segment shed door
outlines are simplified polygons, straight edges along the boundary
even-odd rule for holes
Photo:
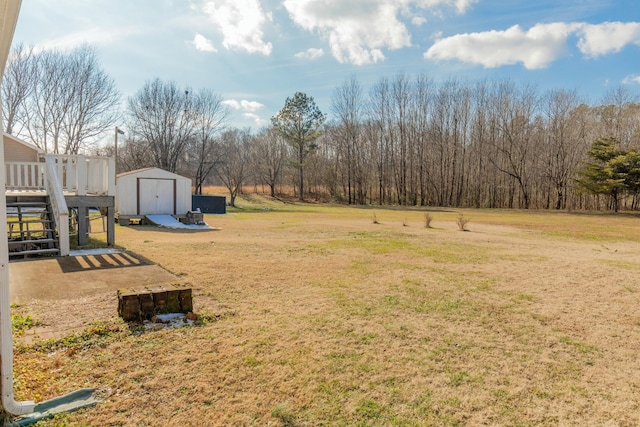
[[[175,214],[175,180],[165,179],[139,178],[139,186],[138,190],[139,204],[139,215],[152,214]]]

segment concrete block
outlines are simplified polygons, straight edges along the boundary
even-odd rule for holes
[[[150,320],[155,314],[176,313],[187,313],[193,311],[192,292],[191,288],[181,285],[175,285],[171,285],[143,287],[144,288],[123,288],[118,290],[118,314],[126,321],[135,321]]]
[[[155,291],[152,293],[155,307],[155,312],[158,314],[168,313],[167,308],[167,291]]]
[[[189,288],[183,288],[179,290],[179,298],[180,302],[181,312],[186,313],[193,311],[192,294],[192,290]]]
[[[142,292],[138,295],[140,302],[140,309],[142,318],[147,320],[151,318],[155,313],[155,305],[152,293],[150,292]]]
[[[140,303],[137,295],[133,293],[127,292],[125,289],[122,293],[119,289],[118,292],[118,314],[126,321],[136,321],[140,320],[141,315],[140,310]]]
[[[174,288],[172,290],[171,288],[167,290],[167,303],[166,308],[168,313],[176,313],[181,312],[181,307],[179,297],[179,290]]]

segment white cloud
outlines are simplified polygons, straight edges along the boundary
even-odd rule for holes
[[[539,24],[524,32],[517,24],[504,31],[490,31],[477,33],[461,34],[437,40],[424,54],[425,59],[440,60],[456,59],[490,68],[521,62],[528,69],[537,69],[546,67],[559,56],[566,52],[566,41],[569,35],[576,29],[578,24],[554,23],[550,24]]]
[[[427,22],[427,19],[421,16],[415,16],[411,21],[414,26],[421,26]]]
[[[215,0],[207,2],[204,6],[204,10],[208,15],[212,23],[218,27],[223,36],[223,46],[227,49],[237,49],[246,51],[250,53],[258,53],[268,56],[272,51],[272,44],[263,40],[264,35],[263,27],[266,22],[271,20],[271,15],[263,13],[259,0]]]
[[[230,99],[232,100],[225,100],[221,103],[229,107],[237,110],[241,109],[240,102],[236,100]]]
[[[636,74],[638,75],[630,75],[626,77],[623,81],[624,84],[640,84],[640,74]]]
[[[260,127],[265,126],[268,122],[267,120],[263,119],[257,115],[253,113],[247,113],[243,114],[243,117],[252,121],[258,126]]]
[[[322,57],[324,54],[324,50],[320,48],[321,49],[314,48],[310,48],[305,51],[297,53],[294,55],[296,58],[313,60]]]
[[[399,12],[412,18],[411,10],[423,10],[434,9],[440,6],[454,6],[458,13],[463,13],[475,0],[362,0],[349,2],[342,0],[285,0],[283,3],[293,21],[305,30],[312,32],[316,31],[329,41],[332,54],[339,62],[360,65],[374,63],[385,59],[383,49],[395,50],[411,45],[411,37],[404,23],[398,19]]]
[[[477,2],[479,0],[457,0],[454,2],[457,12],[457,13],[461,14],[465,13],[468,8],[473,4]]]
[[[490,31],[456,35],[444,38],[439,35],[436,36],[436,41],[424,54],[425,59],[438,60],[447,60],[456,59],[464,62],[481,65],[488,69],[521,62],[527,69],[537,69],[546,67],[552,62],[567,52],[567,41],[571,35],[578,35],[579,39],[577,45],[582,54],[588,57],[595,57],[610,53],[618,52],[628,44],[640,45],[640,23],[636,22],[625,23],[617,22],[608,22],[600,24],[574,23],[559,23],[538,24],[525,31],[516,25],[504,31]]]
[[[214,46],[212,42],[200,34],[196,34],[192,43],[198,51],[207,52],[217,52],[217,50]]]
[[[580,32],[581,34],[578,47],[583,54],[589,57],[596,57],[610,53],[619,52],[622,48],[631,43],[640,45],[640,23],[636,22],[622,23],[624,22],[606,22],[604,23],[595,25],[589,24],[583,24]]]
[[[248,113],[253,113],[261,109],[264,105],[264,104],[254,101],[243,100],[239,101],[234,99],[229,99],[231,100],[226,100],[222,102],[225,105],[236,110],[240,110],[244,111]]]

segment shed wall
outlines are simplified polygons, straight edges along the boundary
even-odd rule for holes
[[[118,177],[116,204],[116,210],[121,215],[138,215],[138,191],[139,187],[138,183],[139,179],[175,180],[176,186],[175,202],[176,210],[175,214],[182,215],[187,213],[191,208],[191,179],[159,169],[150,169],[134,173],[124,174]]]

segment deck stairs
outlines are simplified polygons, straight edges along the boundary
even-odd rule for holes
[[[7,211],[7,232],[9,255],[10,260],[43,256],[58,256],[60,252],[59,240],[55,228],[55,223],[49,196],[45,195],[28,195],[12,196],[6,195]]]

